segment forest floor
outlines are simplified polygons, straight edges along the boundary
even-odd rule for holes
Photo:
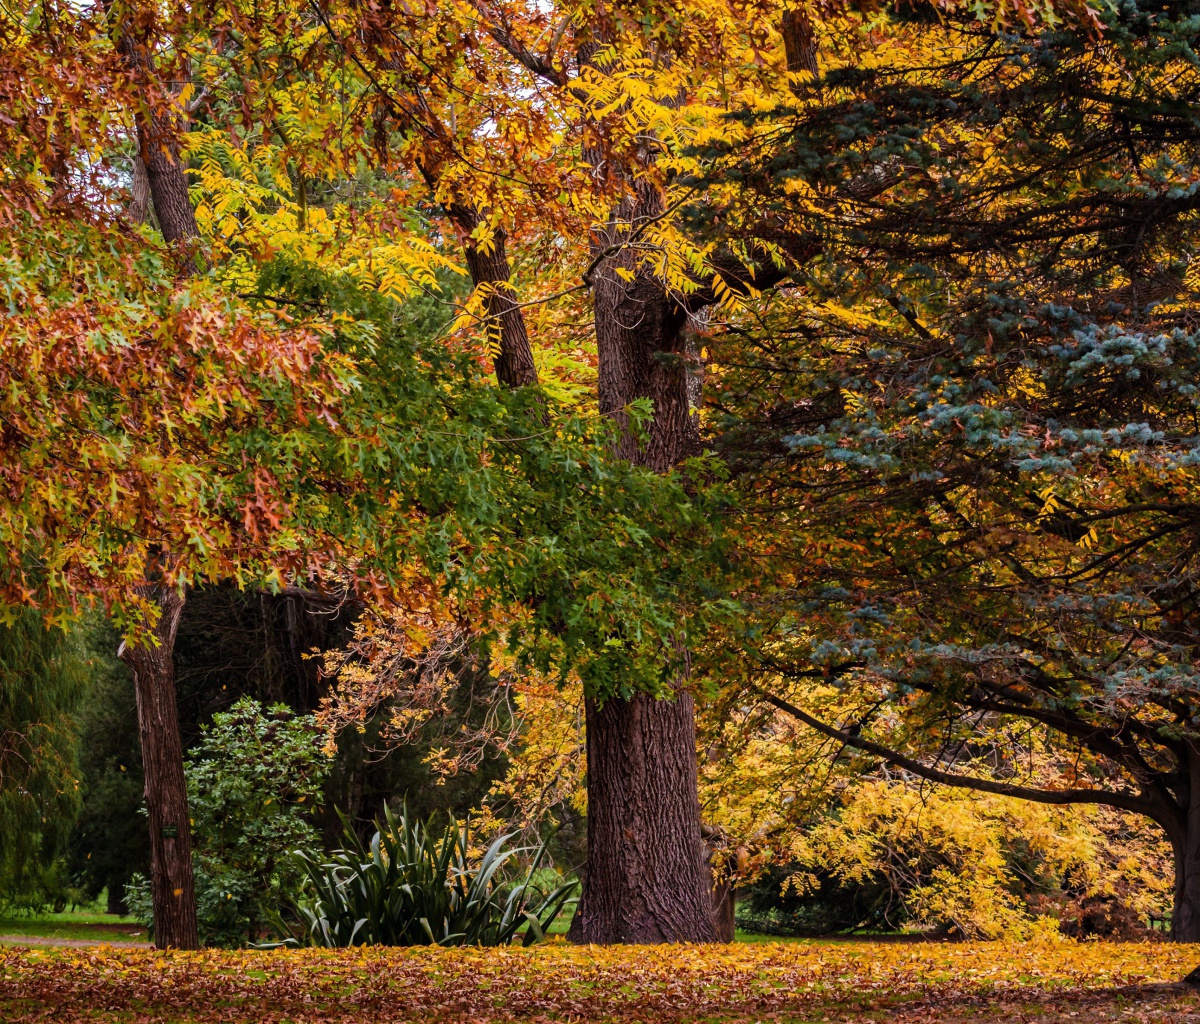
[[[0,949],[0,1019],[6,1022],[214,1024],[380,1024],[387,1022],[631,1024],[790,1024],[893,1022],[899,1024],[973,1024],[985,1022],[1200,1024],[1200,991],[1178,983],[1200,960],[1200,948],[1162,943],[1131,944],[1062,942],[1039,944],[969,943],[807,943],[688,947],[572,947],[558,941],[531,949],[382,949],[169,953],[111,949]]]

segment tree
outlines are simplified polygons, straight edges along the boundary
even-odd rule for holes
[[[197,234],[180,155],[178,97],[165,85],[187,54],[164,44],[188,26],[187,14],[163,25],[146,9],[110,25],[97,24],[100,11],[51,6],[5,34],[3,55],[11,116],[4,128],[8,293],[14,311],[0,330],[4,367],[5,601],[69,613],[98,599],[116,610],[127,633],[123,651],[138,693],[159,942],[185,947],[196,945],[186,804],[170,652],[187,586],[196,579],[253,579],[276,586],[298,567],[315,571],[323,560],[345,557],[347,537],[369,535],[344,521],[321,542],[311,530],[300,537],[282,528],[282,514],[303,498],[296,470],[318,489],[344,483],[302,452],[305,445],[332,433],[356,447],[329,411],[354,384],[343,374],[351,360],[323,350],[319,329],[289,327],[273,314],[249,310],[208,275],[200,278],[193,240]],[[163,241],[132,231],[103,160],[130,127],[136,128]],[[373,425],[358,441],[378,449],[379,432]],[[356,505],[350,518],[371,512]],[[313,541],[324,557],[308,555]]]
[[[117,654],[130,668],[136,697],[149,828],[155,934],[161,946],[191,949],[198,946],[190,823],[172,656],[187,589],[168,577],[177,556],[156,542],[147,548],[145,574],[137,594],[154,607],[142,631],[121,643]],[[144,172],[147,193],[165,244],[178,252],[177,270],[184,278],[199,269],[192,248],[199,237],[179,142],[185,108],[177,94],[164,87],[167,80],[186,80],[186,55],[161,35],[154,9],[144,6],[128,10],[107,8],[115,45],[136,98],[133,114],[138,152],[133,158],[135,172]],[[169,77],[155,66],[155,56],[169,46]],[[133,195],[130,207],[137,207],[140,199]],[[133,219],[144,219],[139,210]]]
[[[1154,824],[1138,815],[1098,805],[1048,805],[995,794],[933,784],[819,732],[769,705],[750,705],[735,685],[719,700],[707,703],[699,720],[704,753],[701,763],[701,794],[706,820],[723,831],[727,864],[739,887],[738,916],[746,930],[808,935],[917,926],[943,934],[1014,937],[1058,930],[1074,935],[1143,936],[1148,919],[1164,918],[1170,902],[1170,846]],[[988,746],[980,735],[972,746],[972,761],[959,767],[985,781],[1012,782],[1018,753],[1023,783],[1053,787],[1061,776],[1067,755],[1045,752],[1037,742],[1018,751],[1011,744]],[[804,705],[829,703],[829,683],[814,679],[805,685]]]
[[[585,291],[595,329],[598,410],[621,429],[613,453],[663,474],[702,454],[696,411],[703,383],[698,370],[704,310],[769,287],[817,249],[812,236],[779,229],[772,221],[741,222],[729,245],[715,248],[684,230],[717,208],[697,177],[696,147],[728,136],[733,116],[787,103],[815,62],[814,12],[718,2],[683,7],[618,3],[609,8],[471,2],[419,9],[321,5],[295,13],[294,29],[238,14],[243,41],[232,58],[243,101],[285,141],[266,155],[249,132],[225,150],[238,161],[304,183],[346,174],[352,162],[372,160],[394,187],[378,216],[402,206],[427,209],[462,246],[475,288],[462,313],[481,322],[499,380],[507,386],[531,385],[546,338],[531,352],[525,313],[548,299],[516,303],[510,256],[520,243],[537,252],[551,298],[577,302]],[[575,936],[587,940],[710,939],[709,885],[694,785],[694,722],[688,670],[688,616],[682,613],[674,627],[657,636],[657,658],[626,680],[598,673],[586,684],[589,717],[591,854]],[[892,26],[851,19],[839,29],[847,54],[859,54]],[[991,11],[997,22],[1057,16],[1000,5]],[[248,58],[272,46],[271,80],[254,79],[264,65]],[[629,642],[626,629],[600,639],[609,649]],[[225,174],[225,198],[246,193]],[[638,403],[653,409],[640,436]],[[291,190],[303,216],[307,185]]]
[[[604,7],[474,3],[448,12],[445,21],[388,12],[343,15],[356,32],[329,30],[374,86],[376,109],[396,133],[398,150],[446,207],[463,202],[511,232],[537,227],[580,242],[579,282],[564,291],[589,290],[597,357],[596,397],[599,411],[622,429],[615,454],[664,474],[702,453],[698,411],[702,392],[700,340],[707,309],[768,288],[817,249],[812,236],[779,229],[772,221],[734,221],[739,232],[717,249],[687,233],[688,218],[702,222],[715,208],[697,173],[696,147],[726,137],[734,113],[776,106],[795,84],[784,68],[810,71],[814,61],[811,17],[789,15],[784,36],[793,53],[780,52],[778,9],[718,2],[683,6],[620,4]],[[578,942],[713,940],[709,875],[695,794],[695,732],[688,649],[693,640],[682,620],[677,630],[662,637],[658,672],[644,685],[587,686],[589,852],[581,901],[571,932]],[[462,38],[463,59],[431,95],[425,71],[454,37]],[[648,400],[653,406],[644,437],[631,427],[630,409]],[[865,41],[851,29],[842,35],[849,52],[861,52]]]
[[[21,85],[4,136],[6,160],[23,172],[5,183],[22,266],[16,285],[28,310],[0,333],[24,374],[3,411],[20,435],[10,475],[8,598],[23,603],[96,593],[120,607],[145,678],[167,679],[174,618],[186,587],[201,579],[288,585],[325,569],[399,605],[441,602],[448,614],[485,617],[498,604],[530,608],[530,657],[579,671],[589,702],[592,847],[576,937],[598,941],[713,938],[695,775],[690,649],[712,616],[723,614],[719,539],[720,466],[703,454],[697,417],[704,310],[754,295],[818,249],[812,236],[754,220],[715,247],[692,231],[722,200],[698,178],[698,148],[730,135],[731,117],[789,103],[800,83],[785,67],[812,64],[802,28],[814,18],[788,19],[793,61],[780,45],[780,9],[713,0],[699,5],[443,4],[434,9],[229,5],[139,12],[119,25],[117,48],[97,38],[90,14],[65,6],[13,35],[4,56]],[[376,352],[391,311],[363,290],[395,300],[437,285],[454,236],[475,285],[460,318],[484,328],[438,352],[404,345]],[[592,370],[585,359],[542,388],[525,314],[550,299],[517,303],[510,256],[519,241],[531,255],[522,274],[552,285],[565,311],[541,317],[543,368],[577,323],[595,319],[597,424],[561,398]],[[116,213],[113,180],[94,160],[133,130],[139,149],[167,244],[135,231]],[[196,164],[195,209],[179,207],[182,160]],[[68,265],[38,245],[47,235],[72,241]],[[578,521],[583,508],[611,534],[604,545]],[[870,43],[853,20],[843,36],[850,54]],[[483,393],[480,367],[494,371],[506,391]],[[93,65],[102,87],[82,91],[83,70]],[[64,128],[53,115],[66,102],[78,108]],[[561,553],[562,525],[579,550]]]
[[[795,290],[768,308],[754,330],[736,324],[714,359],[723,364],[718,443],[773,526],[750,542],[777,570],[752,593],[750,694],[835,740],[927,780],[1054,804],[1097,802],[1146,815],[1161,826],[1175,851],[1173,936],[1200,939],[1194,655],[1195,354],[1192,227],[1196,216],[1194,24],[1181,7],[1148,12],[1128,7],[1103,15],[1103,46],[1081,30],[1004,37],[951,20],[943,31],[910,26],[864,67],[827,73],[788,110],[749,117],[735,148],[713,147],[709,172],[727,188],[719,233],[766,217],[814,245],[813,257],[792,272]],[[1064,753],[1056,782],[1022,779],[1020,748],[1046,744]],[[964,769],[985,741],[999,748],[1000,780]],[[748,531],[768,520],[750,514]]]

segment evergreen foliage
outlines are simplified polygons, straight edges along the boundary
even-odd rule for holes
[[[276,921],[286,946],[314,945],[332,948],[359,945],[508,945],[522,932],[522,945],[540,942],[577,887],[574,881],[562,882],[543,892],[538,877],[546,847],[525,849],[511,846],[512,835],[497,836],[481,854],[473,851],[469,825],[451,820],[438,834],[433,823],[410,819],[406,806],[394,814],[389,807],[368,844],[345,822],[344,847],[328,856],[298,850],[296,856],[307,877],[308,892],[290,904],[299,926],[291,929],[277,914]],[[513,860],[526,859],[525,873],[513,876]]]
[[[738,183],[714,230],[719,238],[768,222],[795,259],[791,287],[750,326],[737,324],[715,348],[720,377],[712,435],[746,485],[748,525],[767,522],[772,586],[756,584],[748,639],[752,686],[832,739],[942,782],[987,749],[1005,780],[978,783],[1053,802],[1100,801],[1146,814],[1161,825],[1177,851],[1176,927],[1191,935],[1200,911],[1185,850],[1193,845],[1197,688],[1197,379],[1200,369],[1194,237],[1200,200],[1200,65],[1194,56],[1200,24],[1188,5],[1124,6],[1105,15],[1103,46],[1089,33],[1002,34],[953,20],[856,68],[842,67],[799,89],[793,105],[742,115],[749,141],[728,152],[709,150],[714,181]],[[1019,751],[1049,743],[1063,751],[1058,780],[1022,787]]]
[[[256,941],[283,900],[300,886],[302,876],[286,851],[315,843],[319,837],[313,822],[330,766],[312,716],[295,716],[282,704],[265,709],[253,699],[244,697],[213,717],[185,765],[194,844],[193,849],[200,937],[206,945],[237,946]],[[137,874],[126,889],[126,902],[144,924],[151,925],[149,881]]]
[[[33,912],[52,905],[60,910],[70,897],[67,880],[59,862],[79,804],[77,716],[88,685],[89,667],[78,633],[48,627],[37,613],[25,611],[0,626],[0,905]]]

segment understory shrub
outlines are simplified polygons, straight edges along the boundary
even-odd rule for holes
[[[266,709],[247,696],[214,717],[185,766],[193,840],[197,916],[202,943],[232,948],[262,939],[285,894],[297,891],[305,873],[288,852],[298,846],[314,846],[319,836],[312,822],[331,763],[322,750],[322,736],[312,716],[296,716],[283,704]],[[126,890],[126,902],[134,916],[150,927],[153,915],[148,878],[135,874]]]
[[[1144,938],[1148,919],[1166,915],[1171,895],[1170,849],[1157,829],[1142,818],[1099,805],[1054,807],[987,793],[922,787],[900,779],[873,779],[845,788],[835,806],[792,832],[784,849],[788,858],[742,889],[737,921],[748,930],[780,934],[818,935],[844,931],[910,929],[969,938],[1025,938],[1041,934]]]
[[[298,850],[294,858],[308,878],[306,895],[291,903],[292,925],[278,915],[274,919],[282,939],[277,945],[339,947],[359,945],[464,945],[493,946],[511,943],[523,927],[522,944],[537,942],[569,902],[577,882],[563,882],[545,892],[540,884],[545,847],[512,847],[512,834],[500,835],[480,856],[472,852],[468,825],[451,819],[438,835],[433,824],[410,819],[406,807],[397,814],[385,806],[385,820],[366,844],[344,818],[344,846],[326,858]],[[530,858],[524,873],[510,871],[521,857]]]

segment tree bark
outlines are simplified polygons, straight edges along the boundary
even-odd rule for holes
[[[185,600],[183,591],[155,584],[167,554],[156,550],[148,560],[146,596],[158,603],[160,616],[154,631],[158,645],[121,646],[121,656],[134,676],[145,777],[145,796],[149,817],[155,943],[159,946],[192,949],[199,947],[182,745],[179,731],[173,659],[175,636]],[[198,236],[179,139],[186,126],[176,112],[156,106],[152,99],[156,95],[150,45],[123,25],[117,27],[117,46],[150,101],[147,109],[133,111],[147,190],[163,239],[186,250]],[[190,277],[198,268],[195,253],[185,252],[180,273]]]
[[[455,224],[464,234],[464,249],[467,263],[474,287],[487,289],[485,304],[487,315],[486,334],[493,348],[495,372],[500,383],[509,388],[535,385],[538,380],[525,320],[510,283],[511,271],[506,252],[506,234],[496,230],[490,248],[485,252],[468,237],[483,222],[480,214],[472,208],[461,204],[451,204],[447,211]]]
[[[736,911],[735,890],[731,881],[727,879],[719,879],[714,882],[713,897],[713,915],[718,941],[731,944],[736,938]]]
[[[713,916],[712,879],[700,830],[693,700],[690,695],[682,692],[674,701],[656,700],[642,693],[628,700],[612,699],[602,705],[586,700],[588,818],[588,857],[581,900],[567,937],[575,943],[614,943],[711,942],[717,939]]]
[[[127,209],[129,220],[136,224],[145,224],[152,213],[150,187],[145,164],[139,154],[134,154],[132,161],[131,199]]]
[[[600,706],[590,699],[586,702],[588,856],[580,902],[568,936],[574,942],[604,944],[642,942],[714,942],[718,937],[713,910],[713,878],[701,832],[693,700],[681,675],[673,700],[656,700],[642,693],[627,700],[612,698]],[[591,277],[598,356],[599,411],[622,425],[617,455],[662,473],[701,450],[693,406],[697,389],[688,385],[693,366],[685,331],[690,313],[639,260],[635,242],[646,225],[665,214],[664,197],[655,183],[627,168],[613,168],[604,145],[605,125],[597,124],[594,143],[583,154],[598,175],[623,174],[629,190],[604,227],[594,231],[590,245],[595,262]],[[654,412],[643,441],[630,426],[627,406],[639,399],[650,399]],[[589,63],[610,31],[601,14],[593,26],[594,40],[580,49],[580,64]],[[634,158],[647,165],[655,158],[650,147]]]
[[[1172,939],[1183,942],[1200,942],[1200,746],[1190,742],[1186,744],[1188,762],[1186,766],[1187,784],[1179,787],[1179,796],[1186,796],[1186,812],[1181,816],[1183,828],[1171,836],[1174,857],[1175,879],[1171,934]]]
[[[796,9],[784,11],[782,19],[781,32],[784,44],[787,69],[790,73],[806,72],[814,76],[818,74],[817,51],[817,42],[812,21],[807,11]]]
[[[712,942],[718,938],[713,911],[713,881],[702,836],[698,792],[693,699],[680,678],[674,700],[657,700],[642,694],[627,700],[612,698],[599,707],[589,699],[586,709],[588,816],[588,857],[580,903],[569,933],[570,940],[583,943]],[[600,411],[623,425],[618,455],[663,473],[700,449],[698,427],[689,399],[689,366],[685,330],[689,314],[638,261],[634,249],[621,247],[642,222],[663,212],[662,196],[652,184],[638,184],[636,194],[619,206],[605,231],[596,231],[592,251],[613,253],[598,263],[593,274]],[[653,415],[644,444],[630,427],[626,410],[631,402],[647,397],[653,404]],[[634,276],[629,281],[616,272],[618,267]]]
[[[663,473],[701,450],[697,422],[689,395],[689,380],[696,373],[685,331],[690,317],[683,305],[664,292],[662,284],[637,262],[635,249],[625,247],[600,263],[594,273],[594,303],[598,358],[599,411],[624,425],[618,455]],[[605,233],[600,231],[594,247],[600,251],[620,246],[633,227],[663,213],[662,197],[652,185],[639,185],[638,199],[621,205]],[[627,405],[645,397],[652,401],[654,414],[644,443],[628,428]],[[634,275],[631,282],[619,276],[618,269]]]
[[[187,185],[186,168],[181,156],[179,137],[185,129],[178,114],[170,109],[160,109],[152,105],[146,110],[135,110],[134,116],[141,158],[144,167],[155,214],[164,239],[170,243],[185,243],[197,237],[198,231]],[[119,34],[117,44],[135,79],[151,95],[154,86],[148,44],[122,29]]]
[[[173,660],[174,641],[185,599],[181,591],[166,586],[146,588],[145,594],[157,603],[161,614],[152,632],[158,644],[146,642],[138,645],[122,644],[119,653],[133,675],[145,778],[145,799],[149,820],[155,946],[159,948],[197,949],[198,937],[186,785],[177,710]]]
[[[147,119],[139,117],[137,126],[142,159],[145,165],[154,211],[164,238],[168,243],[185,243],[199,235],[188,191],[185,170],[176,136],[176,130],[167,117],[156,114]]]

